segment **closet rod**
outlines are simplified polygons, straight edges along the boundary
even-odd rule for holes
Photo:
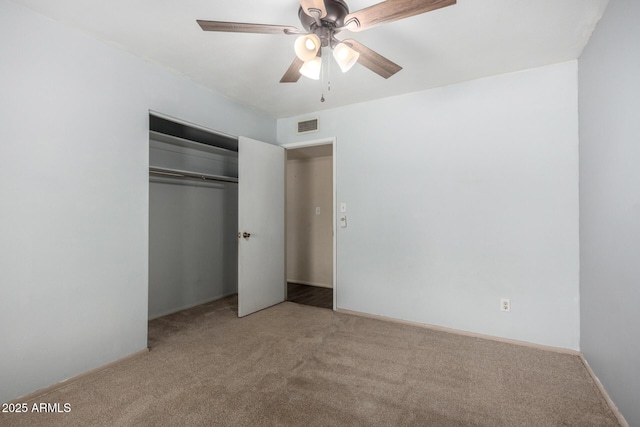
[[[193,172],[175,169],[155,167],[149,167],[149,173],[159,175],[171,177],[184,178],[194,178],[209,181],[218,181],[236,183],[238,182],[238,178],[224,176]]]

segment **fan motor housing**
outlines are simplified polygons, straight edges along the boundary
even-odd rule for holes
[[[324,2],[327,15],[323,18],[321,18],[322,26],[324,27],[333,29],[342,27],[344,24],[344,19],[349,13],[349,9],[346,3],[342,0],[325,0]],[[305,13],[301,6],[298,14],[302,25],[307,31],[315,33],[315,28],[317,28],[317,24],[315,19]]]

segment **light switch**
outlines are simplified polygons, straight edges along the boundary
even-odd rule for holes
[[[347,219],[346,215],[344,215],[340,217],[340,225],[342,228],[346,228],[347,226]]]
[[[340,212],[342,213],[346,213],[347,211],[347,204],[343,202],[340,205]]]
[[[316,207],[315,213],[317,214],[315,215],[320,215],[320,207]]]

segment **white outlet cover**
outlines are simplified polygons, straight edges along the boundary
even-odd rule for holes
[[[501,311],[508,312],[510,312],[510,299],[506,298],[501,298],[500,303],[500,307]]]

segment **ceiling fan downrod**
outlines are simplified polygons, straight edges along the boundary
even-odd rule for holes
[[[318,8],[310,7],[305,11],[301,4],[298,14],[301,24],[309,32],[319,34],[315,31],[323,28],[332,29],[337,33],[344,25],[344,19],[349,13],[349,9],[346,3],[342,0],[324,0],[324,11]],[[324,16],[321,15],[325,12]]]

